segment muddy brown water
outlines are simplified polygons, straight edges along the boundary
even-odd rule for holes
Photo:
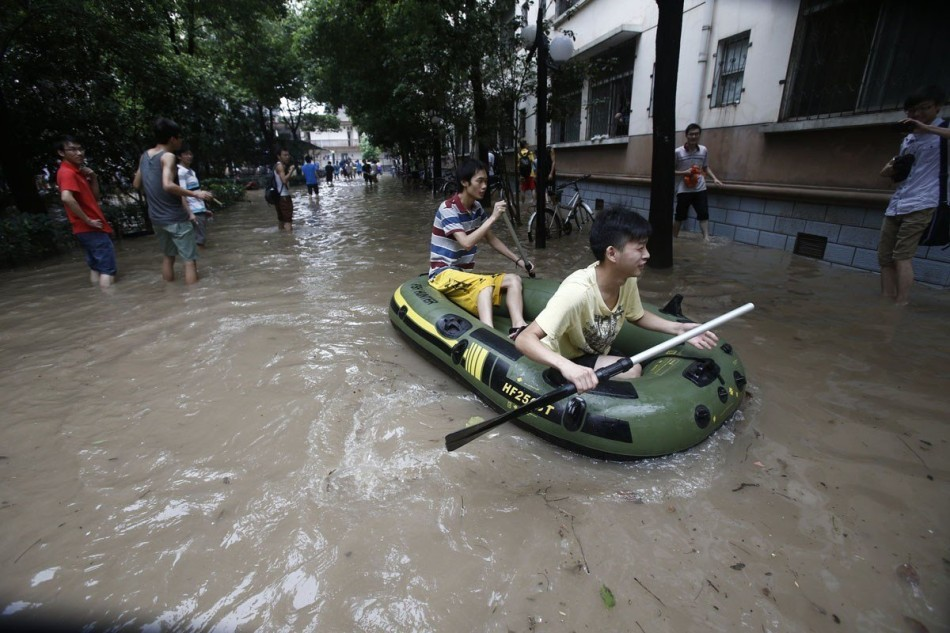
[[[258,197],[218,214],[199,266],[203,278],[196,287],[161,282],[155,238],[125,240],[119,245],[120,282],[107,292],[89,286],[79,254],[34,268],[0,272],[0,629],[31,622],[151,631],[644,631],[867,631],[950,630],[950,476],[947,413],[950,398],[949,294],[918,286],[911,306],[898,310],[879,299],[877,278],[776,251],[688,235],[677,242],[674,269],[648,270],[641,283],[644,298],[657,304],[682,292],[686,315],[704,321],[750,300],[758,309],[720,329],[747,363],[750,397],[735,418],[702,445],[673,456],[630,463],[603,462],[572,454],[508,425],[449,455],[442,437],[491,410],[399,339],[387,318],[388,300],[397,284],[425,270],[433,199],[387,178],[374,190],[357,183],[321,189],[319,202],[297,198],[294,234],[278,234],[274,214]],[[558,278],[590,261],[584,236],[571,235],[536,255],[540,276]],[[511,268],[492,251],[480,254],[480,270]]]

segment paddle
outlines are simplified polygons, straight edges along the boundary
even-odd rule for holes
[[[535,278],[534,268],[533,264],[527,259],[525,253],[516,233],[515,229],[506,209],[505,213],[503,215],[505,221],[522,260],[525,264],[525,268],[531,278]]]
[[[630,369],[635,365],[658,355],[726,322],[750,311],[754,308],[754,304],[748,303],[744,305],[631,357],[621,359],[595,372],[599,381],[603,381]],[[576,393],[576,387],[571,383],[567,383],[525,405],[494,418],[449,434],[445,438],[446,449],[451,452],[459,448],[492,429],[510,420],[555,402]]]

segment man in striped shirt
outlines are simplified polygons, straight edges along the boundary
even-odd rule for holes
[[[515,274],[480,275],[472,272],[478,244],[482,241],[526,271],[532,270],[534,266],[515,255],[491,230],[492,225],[506,212],[506,203],[500,200],[494,205],[491,215],[487,215],[479,202],[484,196],[488,187],[487,169],[482,162],[474,159],[468,159],[458,167],[457,178],[461,185],[461,192],[441,204],[435,216],[430,243],[430,260],[429,283],[451,300],[480,319],[486,326],[493,327],[493,307],[501,304],[502,293],[506,295],[506,303],[511,320],[509,336],[513,341],[526,326],[523,314],[522,286],[520,277]]]

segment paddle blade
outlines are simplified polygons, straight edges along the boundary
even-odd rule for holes
[[[451,452],[457,449],[494,428],[508,421],[562,399],[576,392],[575,385],[567,383],[525,405],[507,412],[497,417],[451,433],[445,437],[446,450]]]
[[[483,434],[520,414],[523,408],[519,408],[497,417],[456,431],[445,436],[445,445],[447,451],[452,452]]]

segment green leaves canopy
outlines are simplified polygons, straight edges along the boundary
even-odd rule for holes
[[[202,164],[220,171],[226,163],[238,163],[259,156],[263,132],[254,120],[262,105],[277,106],[283,86],[258,85],[259,70],[242,65],[245,60],[260,59],[260,51],[282,39],[271,34],[282,25],[283,3],[279,0],[33,0],[3,0],[0,27],[0,126],[7,142],[0,144],[0,168],[12,191],[15,204],[23,211],[43,211],[43,206],[35,190],[32,177],[44,164],[53,165],[57,158],[50,144],[64,133],[80,136],[93,167],[108,181],[119,172],[128,177],[134,169],[138,153],[151,142],[149,124],[158,115],[173,118],[183,126]]]
[[[307,102],[346,107],[358,127],[369,135],[373,145],[422,155],[435,136],[434,114],[461,133],[474,132],[482,155],[499,130],[511,129],[517,91],[515,46],[510,42],[516,27],[513,0],[304,0],[290,4],[279,0],[0,0],[0,126],[6,139],[0,146],[0,169],[20,210],[43,211],[43,204],[33,184],[33,174],[58,160],[50,144],[66,132],[78,136],[87,148],[88,159],[105,182],[131,177],[140,152],[151,143],[149,124],[157,116],[171,117],[181,124],[194,151],[200,172],[221,173],[226,165],[269,163],[281,101],[297,104],[286,120],[292,128],[313,123],[331,129],[339,124],[330,119],[308,121],[299,104]]]
[[[512,2],[488,0],[366,0],[358,3],[346,0],[311,0],[303,11],[297,43],[301,56],[307,59],[309,80],[324,100],[336,106],[345,106],[357,126],[371,137],[375,145],[413,154],[432,138],[434,130],[431,119],[435,114],[457,129],[466,129],[472,121],[486,153],[488,141],[500,128],[511,124],[512,109],[489,108],[489,101],[514,103],[511,73],[516,51],[510,42],[515,26]]]

